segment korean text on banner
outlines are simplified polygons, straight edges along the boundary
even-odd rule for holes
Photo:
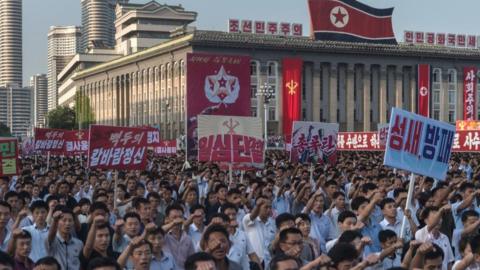
[[[112,169],[133,170],[142,170],[146,168],[147,162],[147,136],[148,131],[144,128],[133,128],[109,126],[91,125],[90,128],[89,155],[88,164],[90,168]]]
[[[340,151],[384,151],[384,147],[380,145],[378,132],[341,132],[338,134],[337,145],[337,150]]]
[[[177,141],[175,140],[164,140],[160,141],[159,145],[154,147],[154,151],[156,155],[161,156],[172,156],[176,155],[177,151]]]
[[[381,146],[384,148],[386,144],[388,133],[389,128],[389,124],[378,124],[377,127],[379,139],[380,146]]]
[[[456,121],[456,128],[457,132],[460,131],[480,131],[480,121],[470,120],[469,121],[463,120],[458,120],[460,121]]]
[[[251,101],[250,76],[250,57],[246,56],[227,55],[195,54],[189,53],[187,56],[187,78],[186,101],[187,158],[195,158],[197,155],[198,142],[197,129],[197,115],[220,115],[247,116],[251,115],[250,106]]]
[[[455,127],[446,123],[434,120],[399,109],[393,107],[391,115],[389,132],[384,159],[384,165],[409,171],[418,174],[435,178],[441,180],[445,179],[450,159],[455,132]]]
[[[73,156],[83,154],[87,155],[89,146],[88,144],[89,140],[88,135],[88,130],[74,130],[72,131],[65,131],[64,137],[65,139],[64,154],[67,156]]]
[[[18,141],[13,138],[0,138],[0,165],[1,163],[0,172],[0,176],[9,176],[18,175],[20,171],[18,159],[19,150],[18,149]]]
[[[66,130],[54,129],[35,128],[35,151],[42,153],[50,152],[51,154],[55,154],[60,155],[64,153],[65,138],[65,134]]]
[[[260,118],[231,116],[220,116],[198,115],[198,136],[199,140],[198,153],[198,161],[210,161],[227,163],[232,164],[234,169],[242,169],[263,168],[264,152],[264,140],[262,134],[262,124]]]
[[[292,147],[290,153],[290,158],[292,162],[309,163],[317,164],[328,163],[332,165],[336,163],[336,155],[337,141],[339,125],[335,123],[304,122],[300,121],[296,121],[293,123],[292,140]]]
[[[464,70],[464,109],[463,120],[474,120],[476,116],[476,112],[477,82],[477,67],[465,67]]]

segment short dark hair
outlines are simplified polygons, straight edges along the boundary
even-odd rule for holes
[[[125,223],[128,218],[134,218],[138,220],[139,221],[141,221],[140,215],[135,212],[129,212],[125,214],[123,218],[124,222],[125,220]]]
[[[439,211],[439,208],[435,206],[430,206],[432,207],[428,207],[424,208],[424,209],[421,213],[420,219],[423,221],[428,218],[431,212],[434,212]]]
[[[302,235],[302,232],[297,228],[293,227],[291,228],[287,228],[281,231],[280,230],[279,237],[279,243],[282,243],[286,241],[289,234],[298,234]]]
[[[469,242],[471,249],[473,254],[480,254],[480,235],[475,235],[477,236],[472,237]]]
[[[82,207],[85,205],[91,205],[91,201],[87,198],[83,198],[81,199],[80,199],[77,205],[77,206]]]
[[[199,204],[196,204],[192,206],[189,211],[190,211],[190,214],[193,214],[195,211],[200,209],[204,211],[205,214],[206,210],[204,206]]]
[[[32,239],[32,235],[30,234],[31,233],[25,230],[22,230],[22,231],[19,235],[14,238],[17,239]]]
[[[353,242],[356,238],[362,238],[362,234],[360,232],[352,230],[347,230],[342,233],[338,239],[338,243],[349,243]]]
[[[95,211],[98,210],[102,210],[106,212],[106,213],[110,213],[109,212],[108,206],[105,203],[101,202],[95,202],[93,203],[92,203],[89,209],[89,213],[91,214]]]
[[[292,260],[297,262],[297,266],[298,264],[297,259],[291,256],[289,256],[283,253],[277,254],[279,255],[274,256],[270,262],[269,267],[270,270],[278,270],[278,265],[279,263],[284,261],[288,261]]]
[[[15,197],[19,198],[19,194],[17,192],[13,191],[8,191],[4,196],[4,200],[6,201],[11,198],[14,197]]]
[[[171,211],[176,210],[181,211],[183,215],[184,213],[184,209],[180,204],[176,203],[174,204],[173,204],[167,207],[165,211],[165,216],[168,217]]]
[[[112,258],[108,257],[96,257],[88,263],[87,270],[93,270],[97,269],[101,267],[115,267],[116,270],[122,270],[117,262],[117,261]]]
[[[459,188],[460,193],[461,192],[465,192],[468,189],[475,189],[475,185],[474,184],[469,182],[464,182],[466,183],[462,183]]]
[[[393,194],[394,198],[396,198],[402,193],[406,193],[408,192],[407,189],[403,188],[396,188],[398,189],[394,189]]]
[[[231,203],[226,202],[228,203],[226,203],[222,205],[221,204],[220,210],[223,214],[228,209],[235,209],[236,212],[238,212],[238,207]]]
[[[339,197],[344,197],[344,198],[346,197],[344,193],[340,191],[336,191],[335,193],[334,191],[333,198],[333,199],[337,199]]]
[[[338,217],[337,220],[338,223],[342,223],[348,218],[355,218],[353,219],[357,220],[357,216],[352,212],[348,210],[344,210],[346,211],[341,212]]]
[[[386,198],[382,200],[379,205],[382,210],[383,210],[386,205],[391,203],[395,204],[396,203],[394,199],[390,198]]]
[[[332,261],[333,266],[338,266],[338,264],[344,261],[351,261],[355,260],[358,256],[358,253],[355,247],[351,244],[339,242],[335,245],[332,248],[328,253],[328,257],[330,257]]]
[[[51,266],[56,266],[57,268],[57,270],[61,270],[61,266],[57,260],[53,257],[49,256],[41,258],[35,263],[34,267],[42,265]]]
[[[162,234],[160,235],[165,236],[165,231],[160,227],[158,227],[152,230],[147,230],[146,233],[147,237],[151,235],[155,235]]]
[[[196,263],[199,262],[211,261],[215,263],[215,260],[213,256],[205,252],[198,252],[193,254],[188,257],[187,258],[184,265],[185,270],[196,270]]]
[[[442,261],[444,257],[444,253],[442,249],[436,244],[432,243],[433,247],[433,249],[427,252],[424,256],[424,261],[429,260],[433,260],[438,258],[441,257]],[[472,250],[473,252],[473,249]]]
[[[227,241],[229,239],[229,235],[228,232],[224,226],[218,225],[211,225],[213,226],[209,226],[205,231],[202,236],[203,241],[208,242],[209,238],[211,234],[217,232],[222,234],[226,237]]]
[[[132,205],[135,209],[139,209],[141,205],[147,205],[151,203],[146,199],[142,197],[138,197],[136,198],[132,201]]]
[[[351,207],[353,211],[357,211],[361,205],[365,203],[369,203],[370,201],[370,200],[362,196],[361,196],[354,198],[351,203]]]
[[[15,265],[14,261],[12,257],[6,253],[2,251],[0,251],[0,265],[3,265],[12,267],[12,270],[15,266]]]
[[[214,218],[220,218],[225,222],[229,222],[230,220],[230,219],[226,214],[222,213],[215,213],[211,215],[209,221],[208,219],[209,224]]]
[[[478,218],[480,216],[479,213],[474,210],[468,210],[464,212],[463,212],[461,217],[461,221],[464,222],[470,217],[476,217]]]
[[[295,218],[292,214],[288,213],[283,213],[279,215],[278,215],[275,220],[276,228],[279,229],[283,223],[288,222],[286,221],[291,221],[295,222]]]
[[[390,239],[397,237],[397,235],[394,231],[387,229],[385,230],[381,230],[378,234],[379,241],[382,243],[384,243]]]
[[[309,221],[307,222],[311,223],[311,219],[308,214],[303,213],[299,213],[301,214],[297,214],[295,217],[295,220],[299,219],[299,218],[304,221]]]
[[[37,201],[33,201],[30,206],[30,211],[33,212],[37,209],[45,209],[47,211],[49,210],[49,206],[48,205],[45,201],[41,200],[35,200]]]

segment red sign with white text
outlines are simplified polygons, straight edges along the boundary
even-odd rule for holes
[[[378,132],[339,132],[337,140],[337,150],[340,151],[384,151],[386,146],[381,146],[380,143],[379,136]]]
[[[463,120],[475,120],[476,112],[477,76],[477,67],[465,67],[464,70],[464,109]]]
[[[108,126],[91,125],[90,130],[89,153],[89,157],[88,164],[90,168],[112,169],[133,170],[142,170],[146,168],[147,162],[147,136],[148,131],[144,128],[135,128]]]
[[[246,56],[228,55],[196,54],[187,54],[187,89],[186,98],[187,110],[186,114],[187,124],[187,157],[192,158],[197,156],[198,141],[197,136],[197,116],[201,114],[210,115],[250,116],[250,107],[251,103],[250,74],[250,57]]]
[[[156,155],[161,156],[172,156],[176,155],[177,151],[177,144],[176,140],[162,140],[164,141],[160,141],[159,145],[153,148]]]
[[[49,152],[52,154],[57,154],[59,155],[64,153],[65,138],[65,134],[66,130],[55,129],[35,128],[35,151],[45,154]]]
[[[72,156],[82,154],[87,154],[88,152],[88,144],[89,140],[88,135],[88,130],[77,130],[73,131],[65,131],[64,137],[65,139],[64,155],[68,156]]]
[[[480,131],[457,131],[454,137],[454,140],[452,148],[453,152],[480,152]]]

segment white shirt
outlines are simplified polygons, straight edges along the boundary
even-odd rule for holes
[[[439,233],[439,237],[437,238],[436,238],[427,230],[427,226],[424,226],[423,228],[417,231],[415,235],[415,239],[422,242],[426,242],[429,241],[434,243],[440,247],[443,251],[444,255],[444,258],[442,266],[442,270],[447,270],[448,268],[448,264],[454,262],[454,258],[453,253],[449,239],[445,234]]]
[[[326,243],[326,248],[327,254],[333,247],[338,242],[338,238],[331,240]]]
[[[196,225],[192,223],[189,227],[188,234],[192,240],[192,241],[197,252],[200,251],[199,246],[200,246],[200,242],[202,235],[203,232],[198,229]]]
[[[242,266],[242,269],[250,269],[249,263],[249,259],[248,255],[255,252],[252,245],[246,235],[243,231],[237,229],[233,235],[230,235],[230,240],[232,244],[227,256],[228,259],[237,263]]]
[[[255,252],[260,259],[264,261],[266,266],[270,261],[270,255],[269,248],[270,244],[274,239],[276,231],[275,223],[272,218],[268,218],[266,223],[262,222],[258,216],[253,222],[250,218],[251,213],[244,215],[243,223],[245,232]]]
[[[41,258],[48,256],[47,251],[45,248],[45,242],[48,236],[49,228],[49,226],[47,226],[43,229],[39,229],[36,225],[32,225],[22,228],[22,229],[29,232],[30,233],[32,237],[31,252],[29,258],[34,262],[35,262]]]
[[[385,217],[380,223],[381,226],[383,230],[390,230],[394,231],[397,235],[399,238],[400,236],[400,235],[403,219],[396,218],[394,224],[390,224]],[[405,237],[404,235],[405,242],[409,242],[412,237],[412,234],[408,220],[406,220],[405,233]]]
[[[464,269],[467,270],[480,270],[480,263],[476,262],[473,263],[469,266],[466,268]],[[457,260],[459,261],[456,261],[452,268],[452,270],[458,270],[458,265],[461,261],[462,260]]]

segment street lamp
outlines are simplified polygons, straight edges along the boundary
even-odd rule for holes
[[[259,90],[257,92],[257,97],[263,97],[264,105],[264,132],[265,150],[267,149],[268,137],[268,131],[267,126],[268,122],[269,110],[269,105],[270,99],[274,97],[275,89],[267,82],[264,83],[264,84],[260,86]]]

